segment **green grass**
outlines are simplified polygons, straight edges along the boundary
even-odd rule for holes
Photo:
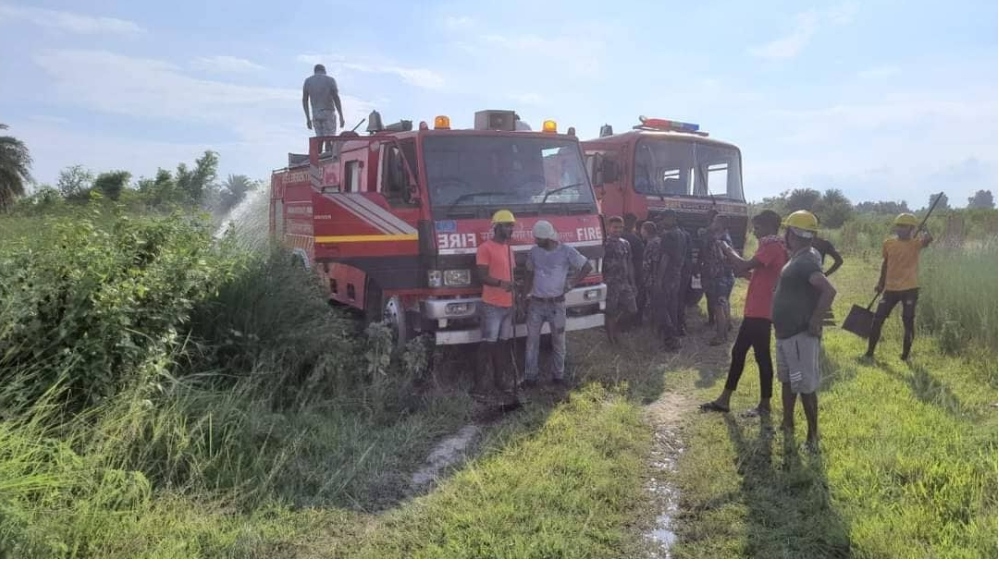
[[[795,437],[773,434],[757,420],[742,419],[738,415],[690,414],[683,432],[686,446],[675,480],[681,489],[682,509],[675,555],[685,557],[996,557],[996,498],[995,349],[970,347],[959,357],[943,356],[934,338],[918,338],[911,365],[897,360],[900,328],[887,329],[874,364],[858,359],[865,349],[864,341],[839,329],[828,329],[824,340],[823,385],[819,392],[821,452],[817,457],[798,450],[804,435],[804,419],[799,407]],[[840,323],[851,303],[865,299],[876,263],[850,260],[833,278],[840,292],[834,307]],[[669,390],[689,394],[706,401],[716,396],[724,382],[723,375],[704,385],[703,378],[688,370],[669,377]],[[751,358],[732,404],[734,413],[751,407],[758,398],[758,374]],[[781,415],[777,388],[775,418]]]
[[[728,348],[707,346],[696,315],[682,353],[667,356],[649,334],[638,333],[613,350],[597,330],[570,335],[569,354],[578,384],[568,396],[533,390],[529,406],[488,425],[467,459],[447,469],[427,494],[413,496],[408,481],[438,440],[479,418],[465,391],[474,359],[449,349],[430,387],[417,392],[401,364],[387,361],[382,331],[357,340],[347,319],[324,308],[318,288],[279,258],[244,253],[251,244],[210,245],[208,230],[177,222],[125,221],[97,214],[58,230],[55,220],[0,219],[0,236],[13,241],[0,248],[0,288],[18,296],[0,302],[0,401],[7,405],[0,416],[0,554],[39,557],[641,557],[652,551],[644,538],[660,505],[644,489],[659,472],[650,462],[659,432],[678,429],[684,450],[670,479],[681,493],[673,557],[996,556],[995,316],[994,280],[995,264],[982,254],[927,253],[914,361],[901,363],[899,312],[888,322],[875,364],[858,361],[864,342],[835,328],[827,332],[820,406],[823,453],[816,459],[797,450],[805,428],[800,412],[796,442],[767,434],[755,420],[695,413],[694,404],[715,397],[724,382]],[[840,323],[852,304],[868,302],[879,262],[847,256],[847,265],[832,278],[840,290],[834,309]],[[70,297],[66,324],[31,323],[33,311],[62,295]],[[737,411],[754,404],[758,390],[752,359],[732,404]],[[79,269],[62,285],[47,277],[65,262]],[[88,396],[67,409],[63,389]],[[732,309],[740,310],[745,284],[739,283]],[[33,365],[25,356],[43,356],[47,361]]]

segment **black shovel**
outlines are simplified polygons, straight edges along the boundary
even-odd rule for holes
[[[853,305],[842,326],[844,330],[857,335],[865,339],[869,338],[874,318],[874,313],[871,309],[881,293],[878,292],[867,307],[863,308],[858,305]]]

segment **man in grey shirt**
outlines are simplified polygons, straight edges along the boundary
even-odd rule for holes
[[[302,104],[307,120],[307,127],[315,132],[315,136],[331,136],[336,135],[336,118],[339,114],[339,124],[342,129],[345,123],[338,93],[338,87],[335,79],[327,75],[324,65],[318,63],[314,68],[314,74],[305,80],[303,86]],[[333,148],[334,143],[330,141],[325,144],[324,151]],[[310,103],[313,115],[310,117]]]
[[[526,358],[524,387],[536,385],[539,371],[538,360],[541,330],[544,323],[549,323],[552,339],[553,384],[564,384],[564,369],[566,349],[565,332],[566,318],[565,293],[589,274],[592,268],[588,260],[573,247],[559,243],[557,233],[550,222],[541,219],[534,225],[533,232],[537,245],[531,248],[526,261],[527,276],[525,292],[528,296]],[[576,276],[567,284],[570,269],[578,269]]]

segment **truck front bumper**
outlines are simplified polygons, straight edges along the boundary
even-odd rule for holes
[[[480,297],[428,300],[421,302],[421,314],[428,325],[432,325],[436,345],[451,345],[475,343],[481,341],[481,333],[478,323]],[[566,293],[566,331],[575,331],[604,326],[604,313],[607,289],[606,284],[602,284],[574,288]],[[521,321],[514,325],[514,336],[518,338],[527,337],[527,324]],[[550,327],[547,323],[542,326],[542,334],[550,334]]]

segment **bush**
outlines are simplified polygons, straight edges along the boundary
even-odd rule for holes
[[[6,395],[16,404],[30,404],[56,385],[64,391],[63,402],[77,411],[103,401],[145,375],[163,373],[169,362],[169,355],[182,340],[183,328],[195,303],[210,296],[233,271],[232,264],[212,251],[210,229],[201,221],[185,217],[143,218],[110,215],[95,208],[88,215],[69,221],[48,218],[21,222],[19,230],[9,223],[4,230],[5,245],[0,253],[0,370],[0,379],[7,389],[18,388]]]

